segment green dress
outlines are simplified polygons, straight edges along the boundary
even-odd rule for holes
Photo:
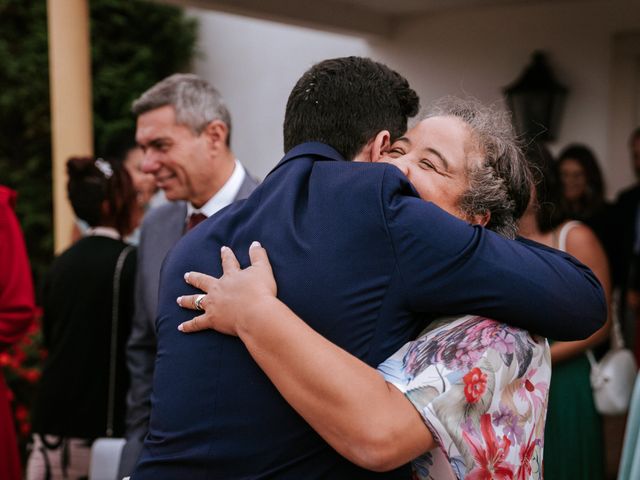
[[[601,415],[596,411],[589,379],[590,366],[585,354],[576,357],[553,366],[550,388],[544,443],[544,480],[604,480],[604,451]]]
[[[595,409],[590,381],[590,365],[585,353],[572,358],[553,366],[549,392],[548,408],[545,429],[543,466],[545,480],[603,480],[605,475],[602,421],[600,414]],[[566,251],[566,241],[569,231],[580,223],[575,221],[569,221],[562,225],[554,234],[554,246],[562,251]]]

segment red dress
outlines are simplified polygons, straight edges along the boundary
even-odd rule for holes
[[[17,342],[26,331],[34,317],[35,311],[34,295],[30,268],[22,233],[13,210],[17,193],[0,185],[0,352]],[[9,401],[9,392],[0,371],[0,480],[20,480],[22,476],[14,427]]]

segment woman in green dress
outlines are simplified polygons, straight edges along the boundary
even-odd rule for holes
[[[601,329],[585,340],[572,342],[553,342],[551,346],[552,370],[544,443],[544,475],[547,480],[602,480],[604,476],[604,452],[601,415],[595,409],[589,378],[590,368],[585,352],[604,341],[609,335],[610,319]],[[609,301],[610,285],[608,263],[601,245],[592,231],[582,223],[575,221],[567,221],[566,213],[560,209],[561,187],[556,168],[550,155],[543,147],[533,145],[528,152],[529,160],[539,175],[532,202],[520,222],[520,234],[526,237],[551,247],[566,251],[591,268],[602,284]]]

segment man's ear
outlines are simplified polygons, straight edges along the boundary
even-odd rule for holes
[[[223,121],[219,120],[213,120],[206,126],[203,132],[206,136],[208,140],[214,148],[219,148],[222,146],[226,146],[229,133],[228,127]]]
[[[382,130],[374,138],[372,142],[370,153],[370,162],[379,162],[383,156],[390,150],[391,145],[391,141],[390,132],[386,130]]]
[[[353,161],[360,162],[375,162],[380,161],[381,157],[390,150],[390,135],[389,131],[384,130],[379,132],[373,139],[369,140],[359,153],[353,158]]]

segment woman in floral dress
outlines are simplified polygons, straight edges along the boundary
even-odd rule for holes
[[[375,370],[319,335],[275,297],[276,287],[266,253],[258,243],[249,250],[253,266],[242,271],[229,248],[222,248],[224,275],[222,281],[191,271],[186,281],[208,293],[202,302],[207,314],[179,326],[185,333],[209,327],[239,337],[284,397],[330,445],[351,461],[369,470],[388,471],[412,461],[415,479],[542,478],[543,431],[550,371],[549,349],[546,340],[496,321],[472,316],[434,320],[416,341],[410,342]],[[429,200],[469,223],[485,225],[509,237],[515,236],[515,223],[526,207],[515,201],[507,179],[524,160],[513,146],[510,128],[490,111],[475,104],[459,104],[425,120],[389,147],[388,160],[404,172],[423,199]],[[194,308],[195,295],[177,299],[184,308]],[[486,180],[492,185],[491,194],[484,190]],[[448,152],[446,161],[440,153]]]

